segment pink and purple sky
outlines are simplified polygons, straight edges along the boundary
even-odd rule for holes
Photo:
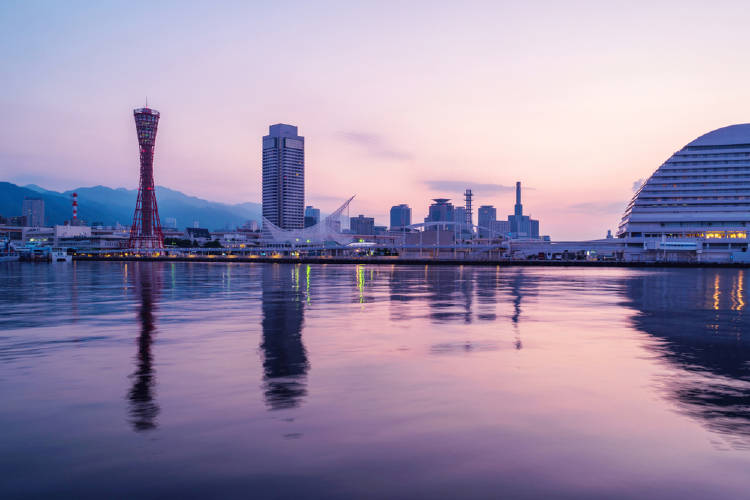
[[[430,198],[445,196],[460,202],[465,186],[474,189],[476,205],[495,204],[499,217],[512,212],[514,181],[525,184],[524,211],[541,220],[541,232],[557,239],[596,238],[615,228],[636,181],[647,177],[676,150],[699,135],[722,126],[750,121],[749,9],[746,2],[682,2],[670,2],[221,2],[100,2],[4,1],[0,6],[0,97],[4,111],[0,126],[0,180],[60,189],[94,185],[135,188],[138,180],[138,153],[132,111],[146,100],[162,113],[156,151],[155,182],[191,195],[224,202],[261,201],[261,137],[272,123],[294,123],[306,138],[306,202],[329,211],[355,193],[351,214],[363,213],[386,225],[389,206],[408,202],[416,222],[424,218]]]

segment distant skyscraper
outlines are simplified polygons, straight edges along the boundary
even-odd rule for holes
[[[269,126],[269,135],[263,137],[262,196],[262,208],[263,216],[273,224],[283,229],[303,229],[304,222],[304,137],[299,136],[297,127],[285,124],[278,124]]]
[[[523,206],[521,202],[521,182],[516,182],[516,202],[514,208],[514,215],[508,216],[508,221],[510,225],[510,234],[512,238],[526,238],[539,239],[539,222],[530,218],[528,215],[523,215]]]
[[[374,235],[374,218],[370,217],[366,217],[360,214],[356,217],[350,219],[350,229],[353,234],[362,235]]]
[[[306,206],[304,214],[304,227],[310,227],[315,225],[320,222],[320,209],[316,208],[312,206]]]
[[[26,226],[39,227],[44,226],[44,215],[45,208],[43,199],[36,197],[27,197],[23,199],[22,213],[26,218]]]
[[[433,200],[435,202],[429,206],[428,216],[424,220],[425,223],[436,222],[455,222],[455,210],[454,206],[449,199],[438,198]],[[444,225],[427,226],[427,230],[443,229],[452,230],[454,225]]]
[[[390,212],[390,230],[401,230],[411,224],[411,220],[412,210],[407,204],[402,204],[391,207]]]
[[[491,205],[483,205],[478,208],[478,216],[479,236],[482,238],[490,237],[491,224],[496,221],[497,216],[497,212],[495,207]]]
[[[465,207],[458,206],[454,208],[454,222],[456,223],[455,230],[458,233],[469,233],[468,228],[471,226],[467,226],[467,211]]]

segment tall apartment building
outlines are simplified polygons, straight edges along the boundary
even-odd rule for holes
[[[375,234],[374,227],[374,218],[370,217],[366,217],[360,214],[356,217],[350,219],[350,229],[353,234],[362,235],[371,235]]]
[[[321,216],[320,209],[316,208],[312,206],[306,206],[304,213],[304,227],[310,227],[315,225],[320,222]]]
[[[269,127],[269,135],[263,137],[262,196],[262,215],[273,224],[283,229],[304,229],[304,137],[298,135],[298,130],[296,126],[285,124],[276,124]]]
[[[483,205],[478,208],[478,232],[480,238],[490,238],[491,224],[497,220],[497,211],[495,207],[491,205]]]
[[[42,198],[34,197],[25,197],[23,201],[22,210],[22,214],[26,219],[25,225],[33,227],[40,227],[44,226],[45,210],[44,200]]]
[[[425,223],[436,222],[455,222],[455,207],[450,201],[450,199],[441,198],[433,199],[434,203],[429,206],[428,215],[424,220]],[[450,230],[454,230],[453,225],[449,224],[450,225],[439,225],[429,226],[424,229],[428,230],[434,230],[439,229]]]
[[[406,204],[399,204],[401,205],[392,206],[390,210],[390,230],[401,230],[411,224],[412,209]]]

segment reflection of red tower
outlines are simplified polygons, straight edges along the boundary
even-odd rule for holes
[[[131,229],[129,243],[129,248],[145,248],[158,249],[163,248],[163,235],[159,218],[154,188],[153,165],[154,149],[158,123],[160,116],[158,111],[148,108],[134,109],[135,119],[140,151],[140,182],[136,206]]]

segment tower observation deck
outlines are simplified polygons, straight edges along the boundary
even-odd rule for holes
[[[136,206],[130,233],[129,248],[160,249],[164,247],[163,234],[160,222],[154,188],[153,164],[155,141],[160,114],[158,111],[146,107],[134,110],[134,115],[139,144],[140,158],[140,180]]]

